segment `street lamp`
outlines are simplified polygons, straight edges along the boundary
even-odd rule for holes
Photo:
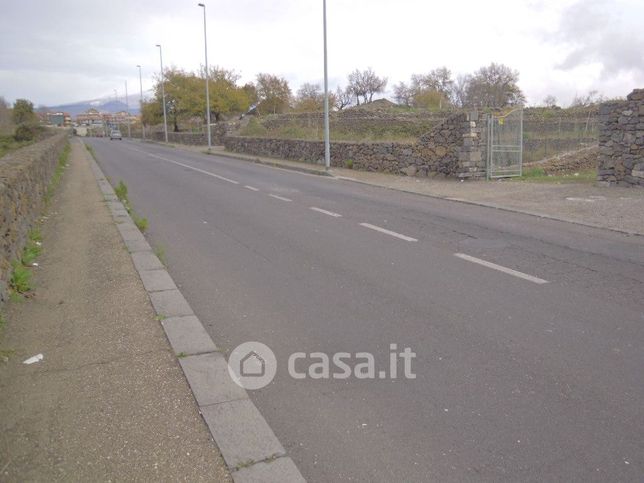
[[[166,100],[164,86],[165,80],[165,76],[163,66],[162,51],[162,47],[159,43],[155,46],[159,48],[160,57],[161,75],[161,80],[162,98],[163,106],[164,126],[164,130],[165,142],[168,143],[167,115],[166,108]]]
[[[131,138],[131,129],[130,122],[129,103],[128,94],[127,83],[127,79],[125,82],[125,90],[126,110],[126,117],[128,132],[128,138]]]
[[[207,130],[208,149],[210,150],[212,145],[211,140],[211,130],[210,126],[211,122],[210,113],[209,90],[209,75],[208,64],[207,41],[206,16],[206,7],[204,3],[198,3],[198,7],[199,6],[203,8],[204,20],[204,39],[205,61],[206,92],[206,108]]]
[[[142,140],[146,139],[145,138],[145,134],[143,120],[143,112],[142,114],[143,106],[143,99],[142,80],[141,65],[137,65],[136,67],[137,67],[139,71],[140,87],[140,110],[141,122],[142,136]]]
[[[326,0],[323,0],[323,27],[324,49],[324,128],[325,150],[325,170],[329,170],[330,166],[330,144],[329,121],[329,104],[328,81],[327,52],[327,31],[326,8]]]

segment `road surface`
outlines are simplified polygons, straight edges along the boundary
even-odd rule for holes
[[[277,356],[278,372],[271,385],[249,394],[308,481],[641,481],[644,474],[644,241],[639,237],[390,190],[139,142],[90,139],[102,168],[113,184],[125,181],[136,211],[150,219],[149,240],[164,251],[169,271],[217,344],[227,352],[246,340],[268,344]],[[412,367],[417,378],[355,379],[293,379],[286,369],[291,353],[372,352],[379,367],[388,365],[391,344],[416,352]]]

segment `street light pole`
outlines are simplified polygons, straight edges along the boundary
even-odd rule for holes
[[[125,89],[126,109],[126,113],[127,119],[126,117],[128,132],[128,138],[131,138],[130,113],[129,115],[129,102],[127,84],[127,79],[125,82]]]
[[[206,108],[207,130],[208,149],[210,150],[212,146],[211,135],[211,128],[210,126],[211,122],[210,113],[209,90],[209,77],[208,62],[207,39],[206,16],[206,7],[204,3],[200,3],[197,5],[203,8],[204,20],[204,39],[205,61],[206,92]]]
[[[159,43],[155,45],[159,48],[160,57],[161,75],[161,80],[162,98],[163,106],[164,126],[164,130],[165,142],[168,143],[168,133],[167,123],[166,100],[164,87],[165,81],[165,76],[163,66],[162,51],[162,47]]]
[[[146,139],[145,138],[145,130],[143,120],[143,112],[142,114],[143,106],[143,99],[142,80],[141,65],[137,65],[138,71],[139,69],[140,90],[140,110],[141,122],[142,136],[142,140]]]
[[[324,35],[323,33],[324,41],[324,128],[325,150],[325,170],[329,170],[330,166],[330,144],[329,121],[329,104],[328,81],[327,50],[327,29],[326,6],[326,0],[323,0],[323,27]]]

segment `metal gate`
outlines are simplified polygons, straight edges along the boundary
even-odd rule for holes
[[[488,114],[487,131],[487,179],[518,176],[522,176],[523,136],[523,108],[517,108],[504,115]]]

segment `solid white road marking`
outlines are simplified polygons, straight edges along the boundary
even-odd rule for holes
[[[243,187],[252,191],[255,191],[256,192],[260,190],[256,188],[248,185],[246,185]]]
[[[314,207],[310,207],[311,210],[324,214],[334,217],[342,217],[342,215],[337,213],[325,210],[320,208]]]
[[[536,277],[490,262],[465,254],[461,253],[455,253],[454,256],[462,259],[468,261],[502,272],[528,281],[539,284],[549,283],[548,281],[540,278]]]
[[[360,223],[361,226],[395,237],[406,241],[413,242],[419,241],[416,239],[384,228],[366,223]]]
[[[270,197],[283,201],[289,202],[293,201],[291,199],[280,196],[279,195],[269,194]]]
[[[180,166],[193,170],[200,173],[205,174],[230,183],[235,184],[239,184],[239,182],[211,172],[182,163],[160,156],[150,153],[148,153],[149,156],[163,160],[174,164]]]

